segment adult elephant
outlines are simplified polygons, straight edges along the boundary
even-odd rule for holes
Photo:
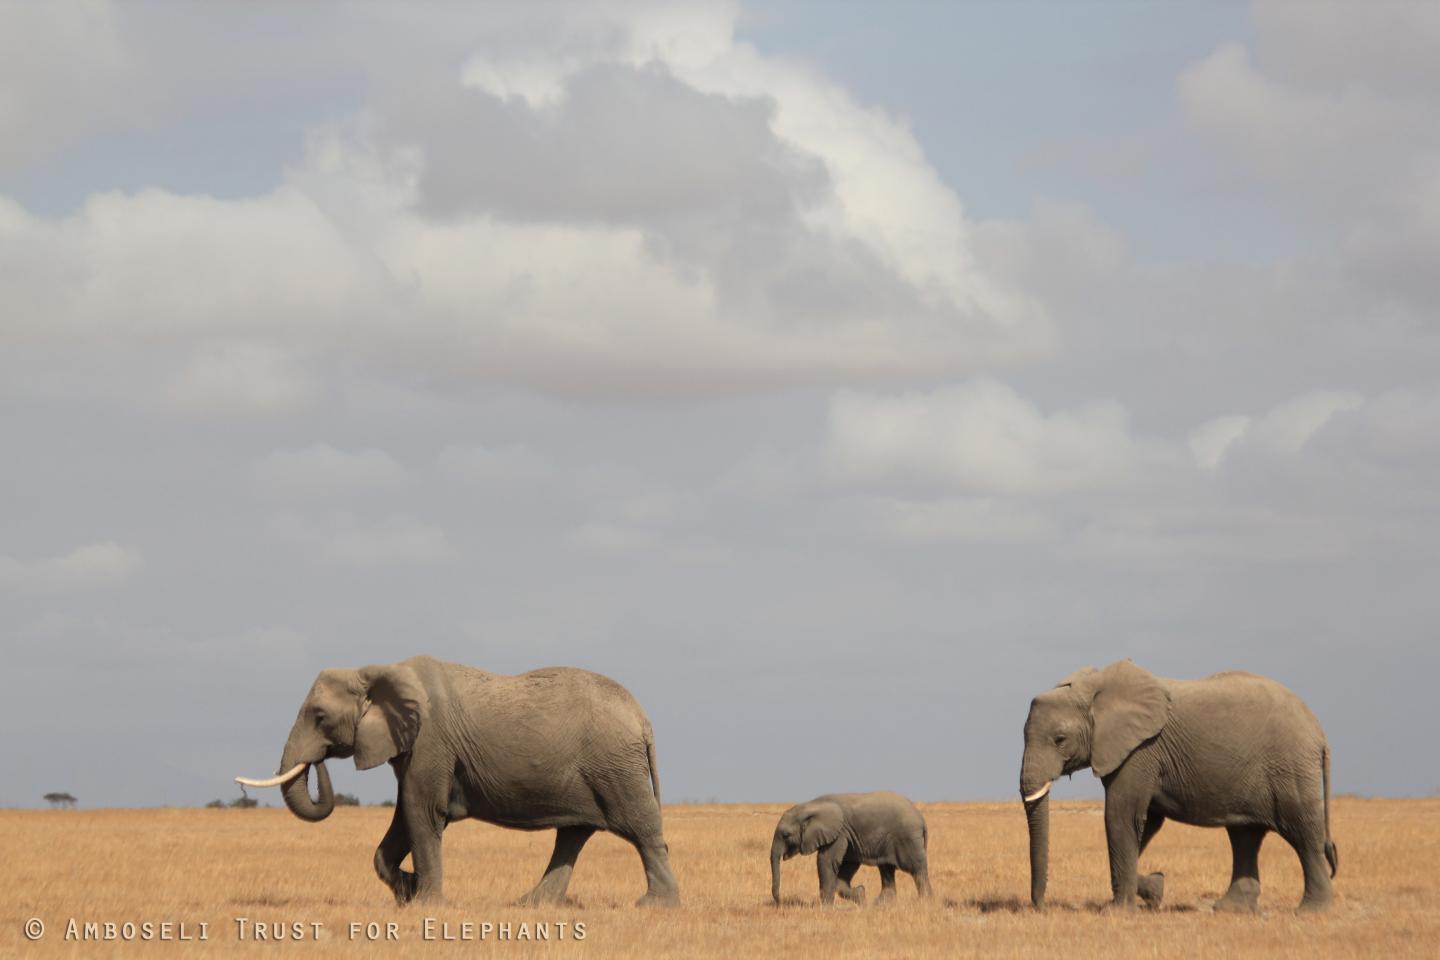
[[[610,830],[635,845],[644,867],[648,890],[638,904],[678,904],[678,890],[663,837],[653,731],[644,711],[625,688],[605,676],[573,668],[548,668],[508,677],[419,655],[392,665],[322,670],[309,691],[286,742],[276,778],[238,781],[253,786],[282,786],[286,806],[302,820],[321,821],[333,811],[334,801],[325,759],[353,757],[358,770],[389,762],[399,784],[393,820],[374,856],[375,870],[401,903],[414,899],[437,901],[442,895],[441,835],[449,823],[469,817],[516,829],[557,829],[554,851],[541,880],[520,902],[534,904],[563,901],[576,858],[596,830]],[[309,796],[308,767],[316,768],[319,798]],[[414,873],[399,868],[407,853],[413,857]]]
[[[1049,791],[1054,779],[1089,766],[1105,785],[1104,813],[1114,905],[1132,907],[1142,883],[1136,872],[1139,855],[1168,818],[1196,826],[1225,827],[1234,853],[1231,883],[1216,910],[1257,910],[1259,889],[1258,852],[1266,833],[1276,831],[1296,850],[1305,876],[1301,911],[1323,910],[1330,904],[1338,854],[1330,833],[1329,748],[1318,721],[1299,697],[1273,680],[1242,672],[1223,673],[1193,681],[1158,678],[1126,659],[1102,670],[1083,668],[1032,701],[1026,725],[1020,784],[1030,830],[1031,902],[1043,906],[1048,869]]]

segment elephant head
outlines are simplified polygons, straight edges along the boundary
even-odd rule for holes
[[[1056,778],[1090,767],[1097,777],[1105,777],[1117,770],[1137,747],[1162,732],[1170,713],[1170,695],[1154,676],[1127,659],[1099,671],[1088,667],[1073,673],[1053,689],[1033,698],[1025,728],[1020,787],[1029,826],[1032,904],[1043,906],[1048,870],[1049,789]]]
[[[415,672],[409,666],[395,665],[347,669],[326,669],[318,675],[300,709],[282,753],[279,775],[266,780],[236,779],[249,786],[282,786],[286,805],[296,816],[309,821],[321,821],[333,811],[334,799],[324,759],[353,757],[357,770],[370,769],[410,750],[428,712],[428,698]],[[315,765],[319,798],[311,799],[307,782],[308,768]]]
[[[772,897],[776,903],[780,903],[780,861],[801,854],[808,855],[834,842],[841,834],[844,824],[843,814],[839,805],[832,801],[819,800],[793,806],[783,814],[775,830],[771,849]]]

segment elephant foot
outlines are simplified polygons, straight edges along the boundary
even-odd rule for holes
[[[1325,912],[1330,908],[1333,898],[1329,893],[1322,896],[1305,896],[1297,908],[1297,914],[1312,914]]]
[[[678,892],[673,891],[664,893],[653,891],[649,891],[633,904],[637,907],[648,908],[655,907],[672,908],[680,906],[680,898]]]
[[[528,908],[547,906],[560,906],[578,908],[583,906],[580,902],[566,894],[552,895],[541,895],[533,891],[513,902],[512,906]]]
[[[848,891],[842,892],[841,896],[845,899],[859,906],[864,906],[867,898],[867,893],[864,884],[850,887]],[[877,902],[883,902],[884,897],[883,893]]]
[[[396,875],[390,884],[393,894],[398,905],[404,906],[415,898],[417,890],[417,882],[415,874],[409,871],[396,871]]]
[[[1260,885],[1257,879],[1247,877],[1234,880],[1225,895],[1215,902],[1214,907],[1215,912],[1224,913],[1259,913],[1259,903]]]
[[[1155,872],[1139,878],[1137,892],[1140,900],[1145,907],[1152,909],[1159,909],[1163,903],[1164,889],[1164,872]]]
[[[1103,914],[1119,913],[1132,913],[1136,911],[1137,907],[1136,901],[1133,897],[1128,899],[1116,899],[1104,904],[1100,909]]]

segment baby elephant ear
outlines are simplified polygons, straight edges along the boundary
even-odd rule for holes
[[[800,853],[808,855],[823,847],[828,846],[840,837],[842,822],[839,807],[832,803],[822,803],[816,805],[802,822],[800,844]]]
[[[428,711],[428,698],[414,671],[402,664],[361,668],[359,675],[365,690],[360,717],[357,724],[354,757],[356,768],[362,770],[373,768],[412,748],[422,722]]]
[[[1137,747],[1160,732],[1168,721],[1171,704],[1169,694],[1154,676],[1127,659],[1110,665],[1099,675],[1091,705],[1094,728],[1091,756],[1091,768],[1098,778],[1107,776],[1119,767]]]

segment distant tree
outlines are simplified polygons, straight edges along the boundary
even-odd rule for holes
[[[77,798],[67,792],[52,792],[44,795],[44,799],[50,804],[52,808],[67,809],[73,808],[77,802]]]
[[[380,807],[395,807],[395,801],[391,799],[386,799],[379,801],[376,805]]]
[[[222,809],[226,807],[225,801],[218,799],[214,799],[205,805],[207,809]]]
[[[337,806],[360,806],[360,799],[354,795],[341,792],[334,793],[334,804]]]
[[[249,809],[258,806],[258,801],[247,796],[243,796],[232,801],[229,805],[231,808],[242,809]]]

